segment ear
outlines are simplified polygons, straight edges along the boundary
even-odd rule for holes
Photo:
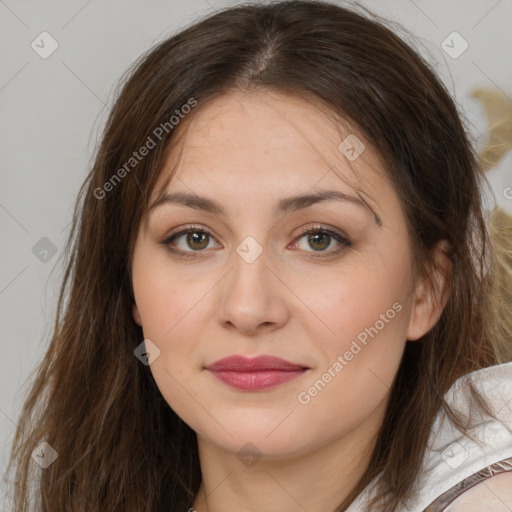
[[[445,251],[447,250],[448,244],[446,240],[441,240],[434,250],[435,268],[434,275],[428,277],[434,282],[435,286],[433,291],[429,289],[425,278],[419,280],[415,290],[415,297],[412,309],[407,332],[406,339],[412,341],[417,340],[431,330],[438,321],[447,302],[449,297],[448,283],[451,270],[451,262]]]
[[[142,326],[142,321],[137,307],[135,303],[133,303],[132,307],[132,311],[133,317],[136,323],[140,326]]]

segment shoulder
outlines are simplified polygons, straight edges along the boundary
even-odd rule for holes
[[[512,512],[512,399],[512,363],[506,363],[477,371],[456,383],[445,397],[450,407],[462,413],[467,423],[473,425],[467,435],[463,435],[441,411],[432,430],[431,443],[425,457],[425,471],[420,474],[419,499],[417,510],[456,512],[466,512],[487,510],[497,512],[503,511]],[[470,376],[472,382],[495,413],[497,417],[488,417],[473,404],[471,396],[466,385],[469,379]]]
[[[510,512],[512,509],[512,472],[506,472],[494,476],[479,483],[466,491],[451,503],[448,507],[443,510],[446,512],[480,512],[483,510],[491,510],[494,512]]]

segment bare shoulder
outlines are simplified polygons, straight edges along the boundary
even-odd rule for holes
[[[495,512],[512,512],[512,472],[506,472],[495,475],[481,482],[465,492],[449,505],[444,512],[480,512],[489,510]]]

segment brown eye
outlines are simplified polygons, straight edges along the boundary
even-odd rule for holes
[[[194,252],[201,252],[209,246],[209,243],[213,238],[208,232],[200,228],[194,227],[193,226],[182,230],[168,237],[160,243],[165,246],[172,252],[177,253],[181,253],[187,256]]]
[[[331,240],[331,236],[329,234],[322,232],[323,233],[308,234],[308,242],[313,249],[317,250],[321,250],[326,249],[329,245]]]
[[[296,245],[303,239],[305,239],[307,246],[305,247],[299,248],[309,252],[325,253],[326,256],[335,254],[352,245],[349,239],[339,233],[333,231],[320,226],[303,231],[297,239]],[[332,244],[333,238],[339,247],[336,247],[332,250],[327,250]],[[309,248],[313,249],[312,251],[307,249]]]
[[[200,250],[206,248],[208,244],[208,237],[209,235],[204,232],[198,231],[189,231],[186,235],[186,242],[188,246],[195,250]],[[206,244],[204,243],[206,239]]]
[[[312,254],[318,253],[318,257],[325,257],[334,255],[342,251],[346,248],[352,245],[349,239],[339,233],[321,226],[317,226],[303,231],[296,239],[295,244],[297,245],[302,239],[306,240],[307,247],[300,247],[298,248]],[[209,247],[209,242],[216,239],[207,231],[199,227],[189,226],[176,233],[172,234],[160,243],[173,253],[179,256],[189,257],[193,257],[195,253],[206,253],[205,249]],[[335,247],[332,247],[334,239]],[[328,250],[331,246],[332,250]]]

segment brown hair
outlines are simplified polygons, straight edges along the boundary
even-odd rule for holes
[[[500,335],[496,311],[501,306],[492,300],[497,263],[483,215],[480,191],[484,181],[478,157],[451,96],[425,61],[389,27],[384,19],[320,1],[285,1],[266,4],[248,4],[220,11],[170,37],[141,57],[127,74],[109,117],[91,170],[80,190],[66,250],[66,267],[49,347],[38,369],[20,417],[8,467],[15,463],[15,511],[36,510],[47,512],[184,510],[191,507],[201,480],[195,433],[178,417],[161,396],[149,369],[133,356],[144,335],[132,319],[131,261],[135,236],[164,161],[180,133],[172,128],[169,120],[197,101],[187,120],[209,100],[234,90],[271,90],[313,98],[356,126],[382,156],[406,214],[415,264],[421,277],[433,288],[434,246],[445,239],[451,268],[448,302],[438,323],[419,342],[408,342],[391,393],[388,409],[369,466],[351,495],[336,509],[342,511],[375,476],[383,472],[378,491],[388,512],[409,499],[435,416],[443,407],[465,432],[465,425],[447,407],[442,396],[457,378],[469,372],[505,361],[507,348]],[[37,504],[30,503],[29,479],[37,467],[31,460],[31,452],[44,440],[59,453],[53,465],[35,474]],[[148,143],[148,136],[157,144],[145,157],[127,166],[134,151]],[[476,401],[485,405],[473,389]]]

